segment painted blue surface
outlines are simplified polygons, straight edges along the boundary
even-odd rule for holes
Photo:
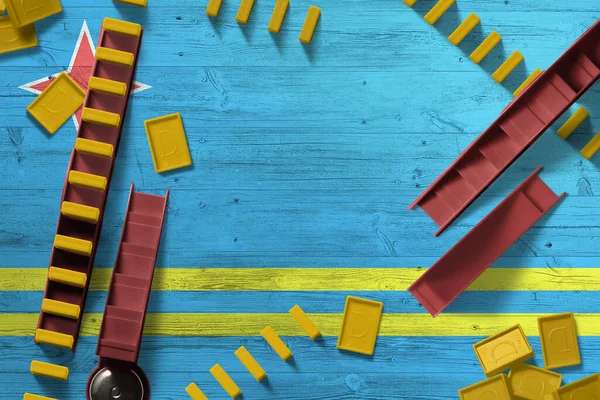
[[[495,263],[494,267],[598,268],[600,155],[587,162],[578,153],[600,128],[600,88],[597,84],[580,101],[592,115],[566,142],[554,134],[566,114],[439,238],[433,238],[434,224],[422,211],[407,211],[407,207],[506,106],[515,88],[536,68],[547,68],[579,35],[600,17],[597,0],[459,0],[433,28],[421,19],[435,1],[418,0],[413,11],[398,0],[367,1],[293,0],[280,36],[270,35],[266,28],[274,2],[257,0],[248,26],[239,26],[234,19],[239,3],[225,0],[217,21],[204,16],[204,0],[150,0],[147,10],[92,0],[63,0],[64,12],[36,24],[41,46],[0,57],[0,268],[47,268],[66,168],[76,132],[71,120],[50,138],[24,112],[34,97],[17,86],[66,69],[85,19],[95,44],[103,16],[120,17],[143,24],[145,32],[136,79],[153,87],[132,97],[111,190],[95,267],[112,267],[130,182],[135,181],[137,190],[161,193],[169,186],[171,191],[158,268],[429,267],[538,165],[543,165],[542,178],[557,192],[567,191],[568,196]],[[373,359],[335,351],[335,337],[316,345],[302,338],[286,338],[296,356],[295,367],[281,363],[259,338],[187,338],[145,337],[140,362],[153,381],[154,399],[185,399],[184,386],[195,379],[211,399],[226,397],[206,371],[219,361],[242,387],[245,399],[455,399],[457,389],[484,378],[470,346],[480,338],[380,338]],[[81,400],[84,382],[94,366],[96,338],[82,337],[76,353],[36,347],[30,338],[0,338],[0,398],[13,400],[27,390],[67,400]],[[217,292],[205,293],[167,292],[151,295],[150,312],[284,312],[297,302],[310,312],[341,312],[346,292]],[[599,312],[598,292],[501,292],[464,294],[446,312],[475,313]],[[161,175],[155,174],[143,127],[144,119],[181,111],[194,164],[192,168]],[[30,359],[47,359],[72,367],[68,385],[34,378],[27,372]],[[263,361],[270,377],[268,385],[256,385],[235,359],[232,352],[243,343]],[[599,338],[580,338],[583,366],[564,371],[567,383],[599,370]],[[37,312],[41,292],[0,292],[0,313]],[[367,292],[367,296],[383,300],[387,312],[420,312],[417,302],[405,292]],[[323,12],[312,44],[304,47],[296,40],[309,4],[320,6]],[[502,42],[479,67],[468,60],[468,54],[493,29],[503,36]],[[457,49],[445,37],[473,10],[483,22]],[[525,54],[525,62],[500,86],[488,76],[515,49]],[[105,293],[91,292],[86,311],[101,312]],[[537,363],[542,362],[538,339],[532,338]]]

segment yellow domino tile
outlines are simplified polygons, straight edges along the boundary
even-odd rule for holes
[[[573,313],[562,313],[538,318],[538,327],[543,355],[545,369],[553,369],[582,364],[578,344],[577,332]]]
[[[599,131],[592,140],[582,149],[580,153],[587,159],[591,159],[594,155],[600,148],[600,133]]]
[[[597,373],[590,376],[564,386],[556,390],[554,394],[553,400],[596,400],[600,398],[600,373]]]
[[[125,83],[107,79],[91,76],[88,83],[89,89],[93,91],[106,93],[116,95],[122,97],[126,95],[127,90],[127,86]]]
[[[85,97],[85,93],[73,79],[66,73],[62,71],[53,81],[26,109],[50,134],[54,134],[73,114],[83,104]]]
[[[470,55],[470,59],[477,64],[479,64],[503,38],[494,30]]]
[[[110,144],[87,139],[83,138],[76,138],[75,149],[79,152],[110,158],[112,157],[113,153],[113,146]]]
[[[583,107],[579,107],[557,131],[557,134],[563,139],[567,139],[584,120],[589,116],[589,112]]]
[[[368,355],[373,355],[377,338],[383,307],[383,303],[347,295],[341,327],[336,348]]]
[[[284,361],[286,361],[293,356],[291,351],[280,338],[276,332],[269,326],[267,326],[260,332],[263,337],[280,357]]]
[[[30,371],[32,374],[61,380],[68,380],[69,370],[67,367],[33,360],[30,365]]]
[[[69,183],[77,186],[81,186],[89,188],[101,190],[105,190],[107,184],[107,180],[105,177],[78,171],[71,170],[69,173],[68,180]]]
[[[278,34],[279,33],[285,17],[287,10],[289,6],[290,0],[277,0],[268,26],[268,31]]]
[[[206,15],[215,18],[217,17],[222,3],[222,0],[209,0],[206,11]]]
[[[193,400],[209,400],[194,382],[192,382],[187,386],[185,390],[191,398]]]
[[[524,57],[517,49],[508,57],[496,71],[492,74],[492,78],[498,83],[502,83],[515,68],[523,61]]]
[[[541,69],[537,68],[538,69],[534,70],[528,78],[513,92],[513,96],[517,96],[531,84],[543,71]]]
[[[247,23],[252,10],[254,4],[254,0],[241,0],[240,7],[239,6],[238,12],[236,16],[236,20],[238,23],[245,24]]]
[[[429,23],[430,25],[434,25],[439,19],[455,2],[455,0],[439,0],[436,4],[424,17],[425,21]]]
[[[120,20],[106,17],[108,18],[104,18],[102,26],[106,31],[118,33],[131,36],[140,37],[142,29],[140,24]]]
[[[51,266],[48,272],[48,279],[55,282],[59,282],[66,285],[78,287],[83,288],[86,286],[87,278],[86,274],[79,272]]]
[[[6,9],[6,8],[5,4],[3,0],[0,0],[0,14],[1,14],[5,13]]]
[[[178,113],[173,114],[145,121],[144,124],[156,173],[160,173],[188,166],[192,163],[181,115]]]
[[[82,114],[82,120],[86,122],[104,125],[114,127],[118,127],[120,122],[120,115],[115,113],[105,111],[86,107],[84,107]]]
[[[416,0],[403,0],[404,3],[410,7],[412,7],[416,2]]]
[[[475,13],[471,13],[456,29],[448,38],[450,42],[456,46],[471,32],[480,21],[480,19]]]
[[[23,399],[24,400],[56,400],[56,399],[48,397],[38,395],[27,393],[25,393]]]
[[[233,400],[243,393],[241,390],[226,372],[219,364],[215,364],[210,370],[210,372],[217,381]]]
[[[538,400],[551,400],[553,392],[560,387],[562,380],[562,375],[558,373],[527,364],[520,364],[511,368],[508,376],[509,386],[511,388],[513,395],[521,399]]]
[[[314,323],[305,313],[300,306],[294,305],[289,311],[292,316],[309,336],[313,340],[314,340],[321,335],[320,330],[316,327]]]
[[[520,325],[515,325],[503,331],[473,345],[474,350],[485,374],[489,377],[494,375],[522,362],[533,357],[534,353]]]
[[[132,53],[104,47],[98,47],[96,50],[96,59],[100,61],[108,62],[125,66],[131,67],[134,62],[134,54]]]
[[[459,400],[482,400],[486,399],[503,400],[512,400],[513,398],[509,390],[507,378],[505,374],[501,374],[470,386],[459,390]]]
[[[18,28],[14,27],[8,16],[0,16],[0,54],[16,51],[38,46],[38,41],[34,25],[28,25],[22,28]]]
[[[267,374],[264,370],[245,347],[241,345],[234,353],[240,361],[248,370],[251,374],[256,380],[258,382],[265,378]]]
[[[10,18],[14,26],[18,28],[25,26],[58,13],[62,11],[60,0],[4,0]]]
[[[93,245],[91,241],[85,240],[63,235],[57,234],[54,241],[54,247],[63,250],[78,254],[85,255],[89,256],[91,254]]]
[[[51,331],[46,330],[42,329],[36,329],[35,334],[35,341],[39,343],[52,345],[63,348],[72,349],[73,344],[74,340],[73,336]]]
[[[146,7],[147,5],[147,0],[113,0],[113,2],[123,3],[126,4],[142,7]]]
[[[55,300],[44,298],[42,304],[42,311],[46,313],[63,317],[73,319],[78,319],[80,315],[80,308],[78,305]]]
[[[308,10],[299,38],[302,43],[309,44],[311,43],[317,24],[321,14],[321,9],[315,6],[311,5]]]

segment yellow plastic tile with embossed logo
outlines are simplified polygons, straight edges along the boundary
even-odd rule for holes
[[[368,355],[372,355],[374,351],[382,313],[383,303],[351,296],[347,296],[345,306],[341,329],[336,347],[340,349]]]
[[[2,16],[0,19],[0,54],[21,50],[37,46],[38,42],[34,25],[29,25],[22,28],[18,28],[14,27],[8,16]]]
[[[600,373],[597,373],[588,377],[564,386],[556,390],[554,394],[554,400],[600,400]]]
[[[82,105],[85,98],[85,92],[71,79],[67,73],[61,72],[53,81],[26,109],[50,134],[54,134],[73,114]]]
[[[6,6],[13,25],[18,28],[28,25],[62,11],[60,0],[4,0]]]
[[[473,348],[478,358],[484,372],[488,377],[495,375],[509,368],[514,365],[533,357],[534,353],[520,325],[515,325],[499,333],[473,345]]]
[[[551,369],[577,365],[581,364],[581,359],[579,349],[575,321],[573,313],[565,313],[563,314],[552,315],[538,318],[538,326],[543,354],[545,368]]]
[[[1,14],[5,13],[6,9],[6,8],[5,4],[3,0],[0,0],[0,14]]]
[[[470,386],[459,390],[459,396],[460,400],[484,400],[488,399],[499,400],[512,400],[513,398],[509,391],[507,379],[505,374],[501,374]]]
[[[554,391],[560,387],[562,380],[562,375],[558,373],[527,364],[520,364],[511,368],[508,376],[509,386],[513,395],[529,400],[550,400]]]
[[[145,121],[144,123],[146,132],[155,169],[157,173],[160,173],[191,165],[192,161],[186,139],[185,131],[180,113],[173,114]]]

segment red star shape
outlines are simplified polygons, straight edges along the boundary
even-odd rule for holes
[[[66,71],[71,78],[86,92],[88,88],[88,82],[91,75],[95,59],[95,47],[90,34],[86,21],[84,20],[69,66]],[[45,77],[21,86],[19,88],[39,95],[45,89],[50,85],[52,81],[59,73],[57,73],[49,77]],[[151,88],[151,86],[136,81],[133,85],[132,94],[140,92]],[[81,120],[81,116],[82,108],[79,108],[73,116],[73,120],[77,129]]]

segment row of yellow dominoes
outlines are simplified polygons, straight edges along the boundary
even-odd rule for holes
[[[582,106],[577,109],[557,131],[557,133],[561,138],[566,140],[583,121],[589,116],[589,112]],[[580,152],[582,156],[589,160],[600,148],[600,131]]]
[[[30,372],[34,375],[57,379],[66,381],[68,379],[69,371],[68,367],[33,360],[30,365]],[[33,394],[29,393],[25,393],[23,399],[24,400],[56,400],[51,398],[43,396]]]
[[[299,39],[302,43],[310,44],[319,19],[321,12],[320,8],[311,5],[308,10],[306,18],[300,34]],[[290,2],[290,0],[277,0],[267,29],[272,33],[279,34]],[[236,21],[241,24],[247,24],[254,4],[254,0],[242,0],[236,16]],[[215,18],[217,17],[223,0],[209,0],[206,12],[208,16]]]

